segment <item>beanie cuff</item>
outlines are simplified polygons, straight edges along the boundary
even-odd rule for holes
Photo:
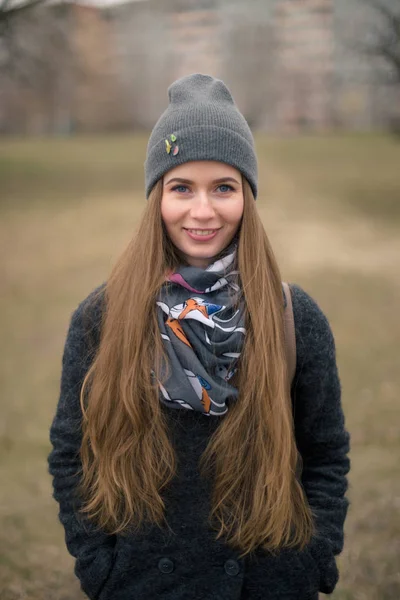
[[[254,147],[248,140],[234,130],[214,125],[203,125],[178,129],[170,132],[168,140],[172,147],[169,154],[166,148],[166,138],[161,139],[149,150],[145,164],[146,181],[145,186],[147,199],[155,184],[161,177],[171,169],[177,166],[191,161],[212,160],[225,163],[239,170],[250,184],[254,197],[257,198],[257,159]],[[172,142],[170,138],[171,133],[177,140]],[[178,151],[174,156],[173,151],[178,146]]]

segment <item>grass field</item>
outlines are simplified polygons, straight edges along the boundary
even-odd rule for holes
[[[47,471],[48,431],[58,397],[61,355],[70,314],[83,296],[107,277],[110,267],[134,231],[144,203],[142,188],[146,137],[99,138],[62,140],[0,140],[0,236],[2,293],[0,299],[1,354],[0,487],[0,600],[78,600],[83,598],[72,571],[73,563],[66,550]],[[339,561],[341,578],[333,600],[400,600],[400,433],[399,420],[400,374],[399,366],[400,322],[397,312],[400,300],[400,144],[389,138],[374,136],[286,139],[257,137],[260,162],[260,195],[257,204],[281,264],[283,278],[301,285],[312,294],[329,317],[336,338],[346,420],[352,437],[349,516],[346,522],[346,545]]]

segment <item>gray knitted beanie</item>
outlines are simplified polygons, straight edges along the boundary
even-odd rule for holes
[[[229,90],[223,82],[208,75],[194,74],[176,80],[168,89],[169,105],[155,125],[149,139],[145,164],[145,185],[147,198],[156,182],[168,171],[174,167],[190,161],[203,160],[212,160],[224,162],[238,169],[248,181],[256,198],[257,194],[257,160],[252,133],[247,122],[238,109]]]

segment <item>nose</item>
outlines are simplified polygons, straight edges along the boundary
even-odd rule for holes
[[[193,200],[191,210],[191,214],[192,218],[204,221],[210,219],[214,217],[216,213],[211,201],[207,193],[200,191]]]

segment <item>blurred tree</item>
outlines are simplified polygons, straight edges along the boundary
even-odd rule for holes
[[[372,27],[369,35],[366,41],[362,43],[363,50],[372,57],[382,58],[388,67],[388,73],[392,82],[400,85],[400,0],[366,0],[375,12],[375,16]]]
[[[43,74],[43,69],[49,69],[50,63],[54,64],[55,55],[59,56],[61,50],[64,55],[68,46],[65,32],[65,19],[67,12],[65,5],[61,3],[51,6],[44,0],[27,0],[17,3],[10,0],[0,0],[0,76],[20,80],[29,86]]]
[[[390,130],[396,134],[400,134],[400,0],[367,0],[368,5],[372,8],[374,15],[370,29],[365,41],[360,43],[361,49],[372,61],[378,61],[378,67],[374,72],[374,77],[371,83],[374,87],[371,91],[371,100],[375,98],[377,89],[381,84],[394,88],[394,94],[387,94],[394,99],[387,122]]]
[[[2,0],[0,3],[0,37],[3,37],[7,35],[7,29],[13,21],[17,17],[40,4],[44,3],[45,0],[28,0],[24,2],[16,4],[11,2],[11,0]]]
[[[13,0],[0,0],[0,67],[10,69],[12,63],[20,54],[20,46],[17,40],[18,36],[18,26],[22,19],[31,11],[41,4],[46,0],[27,0],[17,3],[11,1]]]
[[[17,4],[11,0],[4,0],[0,5],[0,112],[3,116],[0,128],[5,131],[23,128],[26,115],[30,114],[28,129],[33,132],[40,131],[68,130],[70,126],[69,119],[65,107],[68,103],[66,96],[69,92],[72,58],[71,47],[69,38],[70,10],[65,3],[49,5],[45,0],[27,0]]]

